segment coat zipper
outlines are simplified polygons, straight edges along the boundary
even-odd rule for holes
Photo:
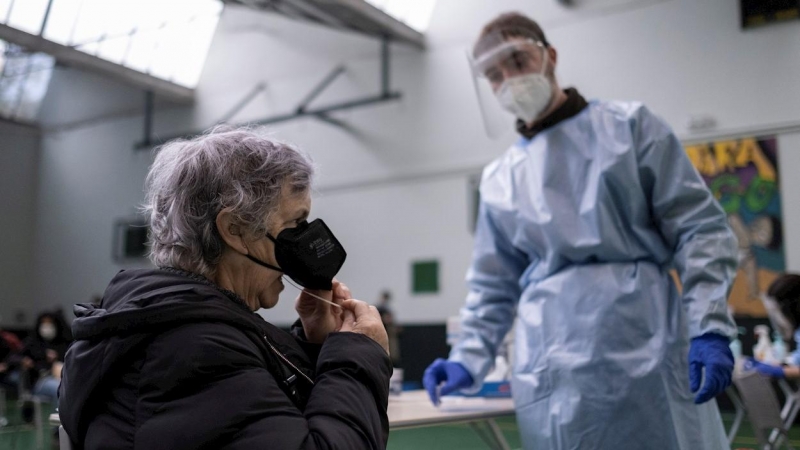
[[[315,383],[303,372],[298,368],[286,357],[273,346],[265,334],[264,337],[265,341],[272,351],[287,364],[294,369],[295,372],[304,378],[313,386]]]

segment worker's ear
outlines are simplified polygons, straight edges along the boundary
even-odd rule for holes
[[[216,218],[216,226],[219,234],[227,246],[240,253],[245,254],[249,253],[243,227],[238,222],[232,213],[230,208],[226,208],[219,212]]]
[[[557,50],[553,47],[549,46],[548,48],[547,46],[548,57],[553,67],[557,64],[558,54]]]

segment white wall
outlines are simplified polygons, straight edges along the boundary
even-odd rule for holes
[[[33,241],[34,235],[37,177],[37,162],[39,158],[39,132],[33,128],[0,121],[0,212],[0,281],[0,325],[18,325],[17,314],[20,310],[26,313],[24,320],[31,320],[33,297],[32,293],[33,273]]]
[[[780,172],[781,180],[780,185],[782,200],[784,243],[786,255],[786,269],[792,271],[800,271],[800,177],[796,176],[800,167],[800,132],[780,135],[778,141]]]
[[[41,159],[38,166],[39,196],[35,212],[38,220],[33,248],[36,279],[33,288],[37,310],[61,307],[69,314],[73,304],[90,301],[93,296],[102,294],[108,281],[122,268],[149,266],[147,260],[117,262],[112,257],[116,220],[136,217],[143,197],[143,183],[153,155],[150,150],[134,150],[134,144],[142,140],[144,124],[142,116],[136,112],[144,108],[143,93],[126,85],[69,69],[59,68],[54,74],[41,113],[44,133],[41,139]],[[159,116],[160,122],[181,130],[191,128],[191,111],[167,105]]]
[[[800,21],[741,32],[736,1],[724,0],[583,0],[584,7],[568,11],[551,0],[438,0],[428,35],[429,49],[423,52],[393,45],[392,86],[404,93],[401,101],[335,114],[351,126],[347,131],[309,118],[272,127],[277,135],[301,145],[312,154],[321,169],[313,214],[325,218],[347,247],[350,256],[341,276],[359,297],[372,301],[383,287],[394,290],[400,320],[419,322],[441,321],[458,310],[465,292],[463,277],[469,260],[471,239],[467,229],[467,176],[500,153],[515,138],[512,130],[493,142],[483,133],[464,53],[482,24],[501,11],[518,10],[539,18],[559,53],[558,73],[565,85],[576,85],[589,98],[640,99],[671,123],[681,137],[692,138],[685,125],[692,114],[709,114],[718,121],[717,133],[787,122],[800,123]],[[151,155],[130,150],[141,133],[141,118],[122,118],[80,129],[48,134],[43,140],[36,255],[38,297],[69,303],[83,301],[100,290],[119,267],[111,261],[111,219],[132,212],[142,195],[141,187]],[[188,116],[175,111],[159,116],[155,130],[162,135],[210,125],[259,82],[266,81],[269,88],[236,118],[252,120],[289,111],[334,66],[345,62],[348,72],[313,104],[318,106],[378,92],[378,43],[373,40],[237,8],[226,8],[210,51],[194,110]],[[419,257],[439,257],[442,272],[440,295],[416,298],[409,295],[410,261]],[[788,269],[800,269],[800,240],[792,232],[800,223],[793,180],[783,177]],[[781,137],[781,174],[791,174],[800,169],[800,137]],[[292,319],[290,295],[268,317],[282,324]],[[103,96],[98,90],[75,87],[69,101],[78,102],[85,95]]]
[[[112,261],[113,222],[118,218],[135,216],[137,204],[141,201],[143,180],[151,160],[150,152],[134,152],[130,143],[139,138],[141,131],[133,119],[115,121],[66,133],[48,133],[42,139],[42,160],[39,168],[41,197],[37,208],[36,260],[37,276],[36,289],[39,308],[51,308],[57,304],[63,304],[68,312],[74,303],[89,301],[92,295],[101,294],[110,278],[122,267]]]
[[[88,126],[91,122],[103,119],[107,120],[110,116],[125,113],[129,114],[133,113],[140,114],[144,106],[144,93],[134,88],[94,74],[72,69],[68,67],[56,66],[38,118],[43,128],[48,132],[55,132],[58,127],[65,128],[78,124]]]

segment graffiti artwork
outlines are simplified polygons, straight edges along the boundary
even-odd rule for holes
[[[727,214],[731,226],[739,242],[739,269],[729,302],[735,314],[765,317],[766,313],[759,296],[785,268],[780,191],[778,181],[777,139],[773,137],[767,138],[748,138],[685,146],[687,154]]]

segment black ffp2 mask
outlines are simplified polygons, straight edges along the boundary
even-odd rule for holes
[[[283,272],[303,287],[311,289],[331,290],[333,277],[338,273],[346,258],[345,250],[324,222],[319,218],[310,223],[304,222],[297,227],[284,229],[276,237],[266,234],[275,244],[275,257],[280,268],[272,266],[247,255],[250,259],[259,264]]]

